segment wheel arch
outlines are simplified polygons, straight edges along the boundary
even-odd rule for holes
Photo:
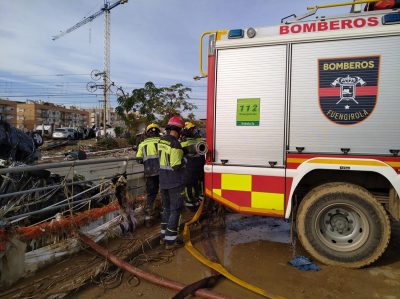
[[[367,184],[371,181],[378,184],[378,189],[385,188],[389,194],[390,188],[393,188],[400,196],[400,177],[392,167],[381,161],[369,159],[357,159],[357,161],[371,162],[375,162],[373,166],[363,165],[352,165],[348,166],[349,163],[342,165],[338,163],[336,164],[330,164],[308,163],[319,158],[315,159],[311,159],[303,163],[295,170],[289,170],[293,179],[288,199],[287,208],[285,214],[285,218],[290,218],[294,204],[294,196],[303,192],[302,189],[309,190],[322,184],[330,182],[339,181],[356,184],[362,186],[368,190],[372,189]],[[309,186],[310,181],[314,182],[313,186]],[[351,159],[346,159],[345,162],[351,162]]]

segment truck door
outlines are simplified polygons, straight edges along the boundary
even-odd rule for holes
[[[284,166],[284,143],[286,72],[287,59],[286,54],[287,50],[285,45],[277,45],[275,46],[264,46],[247,48],[219,49],[217,53],[215,118],[215,159],[216,165],[226,159],[227,165],[248,166],[258,166],[270,167],[270,162],[276,162],[276,166]]]

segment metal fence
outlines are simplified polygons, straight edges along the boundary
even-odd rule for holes
[[[106,158],[86,160],[68,161],[53,163],[47,163],[32,165],[24,165],[0,169],[1,182],[0,191],[0,210],[0,219],[13,223],[23,220],[33,215],[50,212],[67,207],[71,210],[81,209],[85,205],[101,196],[107,196],[112,195],[110,184],[111,180],[115,177],[122,174],[126,177],[128,184],[128,190],[136,190],[136,195],[140,192],[144,184],[143,166],[137,163],[138,158],[130,157],[119,157],[117,158]],[[45,206],[38,210],[25,212],[17,215],[5,216],[8,212],[16,209],[16,207],[28,204],[43,203],[56,193],[67,187],[72,188],[72,193],[68,194],[65,199]],[[64,178],[62,182],[48,185],[40,179],[33,178],[37,172],[42,170],[48,170]],[[12,188],[11,192],[3,189],[5,182],[14,180],[12,179],[20,174],[30,177],[31,183],[24,182],[19,182],[19,186]],[[81,185],[84,184],[92,184],[90,188],[74,193],[73,189],[75,185]],[[97,194],[93,194],[82,199],[88,191],[95,189],[103,190]],[[25,200],[29,196],[35,199]],[[77,175],[80,179],[76,180]],[[108,185],[108,189],[104,187]],[[7,201],[7,205],[3,204]]]

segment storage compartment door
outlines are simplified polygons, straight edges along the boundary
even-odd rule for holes
[[[228,160],[228,164],[242,165],[269,166],[269,161],[276,161],[278,166],[283,165],[284,141],[285,80],[286,76],[286,45],[219,50],[217,58],[215,124],[215,152],[216,162],[219,163],[223,160]]]
[[[291,97],[290,126],[290,150],[295,151],[297,147],[305,147],[304,152],[324,152],[341,154],[341,148],[350,148],[350,153],[373,154],[390,154],[390,149],[400,149],[400,103],[399,99],[400,67],[400,36],[319,42],[293,45],[292,56],[292,74]]]

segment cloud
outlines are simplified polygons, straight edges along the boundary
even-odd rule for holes
[[[111,13],[111,81],[128,83],[152,81],[164,85],[182,82],[188,85],[199,85],[204,86],[206,82],[194,82],[192,77],[198,73],[198,40],[201,33],[210,29],[255,27],[278,24],[281,18],[292,13],[300,14],[306,11],[306,5],[315,4],[314,1],[270,0],[200,0],[196,1],[180,0],[132,0],[113,9]],[[27,82],[43,81],[44,86],[50,82],[65,82],[66,77],[44,76],[40,75],[65,74],[88,74],[84,76],[68,77],[69,81],[78,82],[69,92],[85,92],[86,82],[90,80],[89,74],[94,69],[103,69],[104,48],[103,20],[102,16],[91,22],[55,41],[50,40],[53,36],[73,25],[101,8],[103,1],[34,0],[4,1],[0,14],[0,56],[2,60],[0,66],[0,75],[9,81],[20,80]],[[205,105],[199,105],[198,114],[205,115]],[[22,91],[29,95],[28,82]],[[201,89],[199,96],[205,97],[205,89]],[[0,83],[0,95],[4,92]],[[82,102],[88,101],[86,97]]]

